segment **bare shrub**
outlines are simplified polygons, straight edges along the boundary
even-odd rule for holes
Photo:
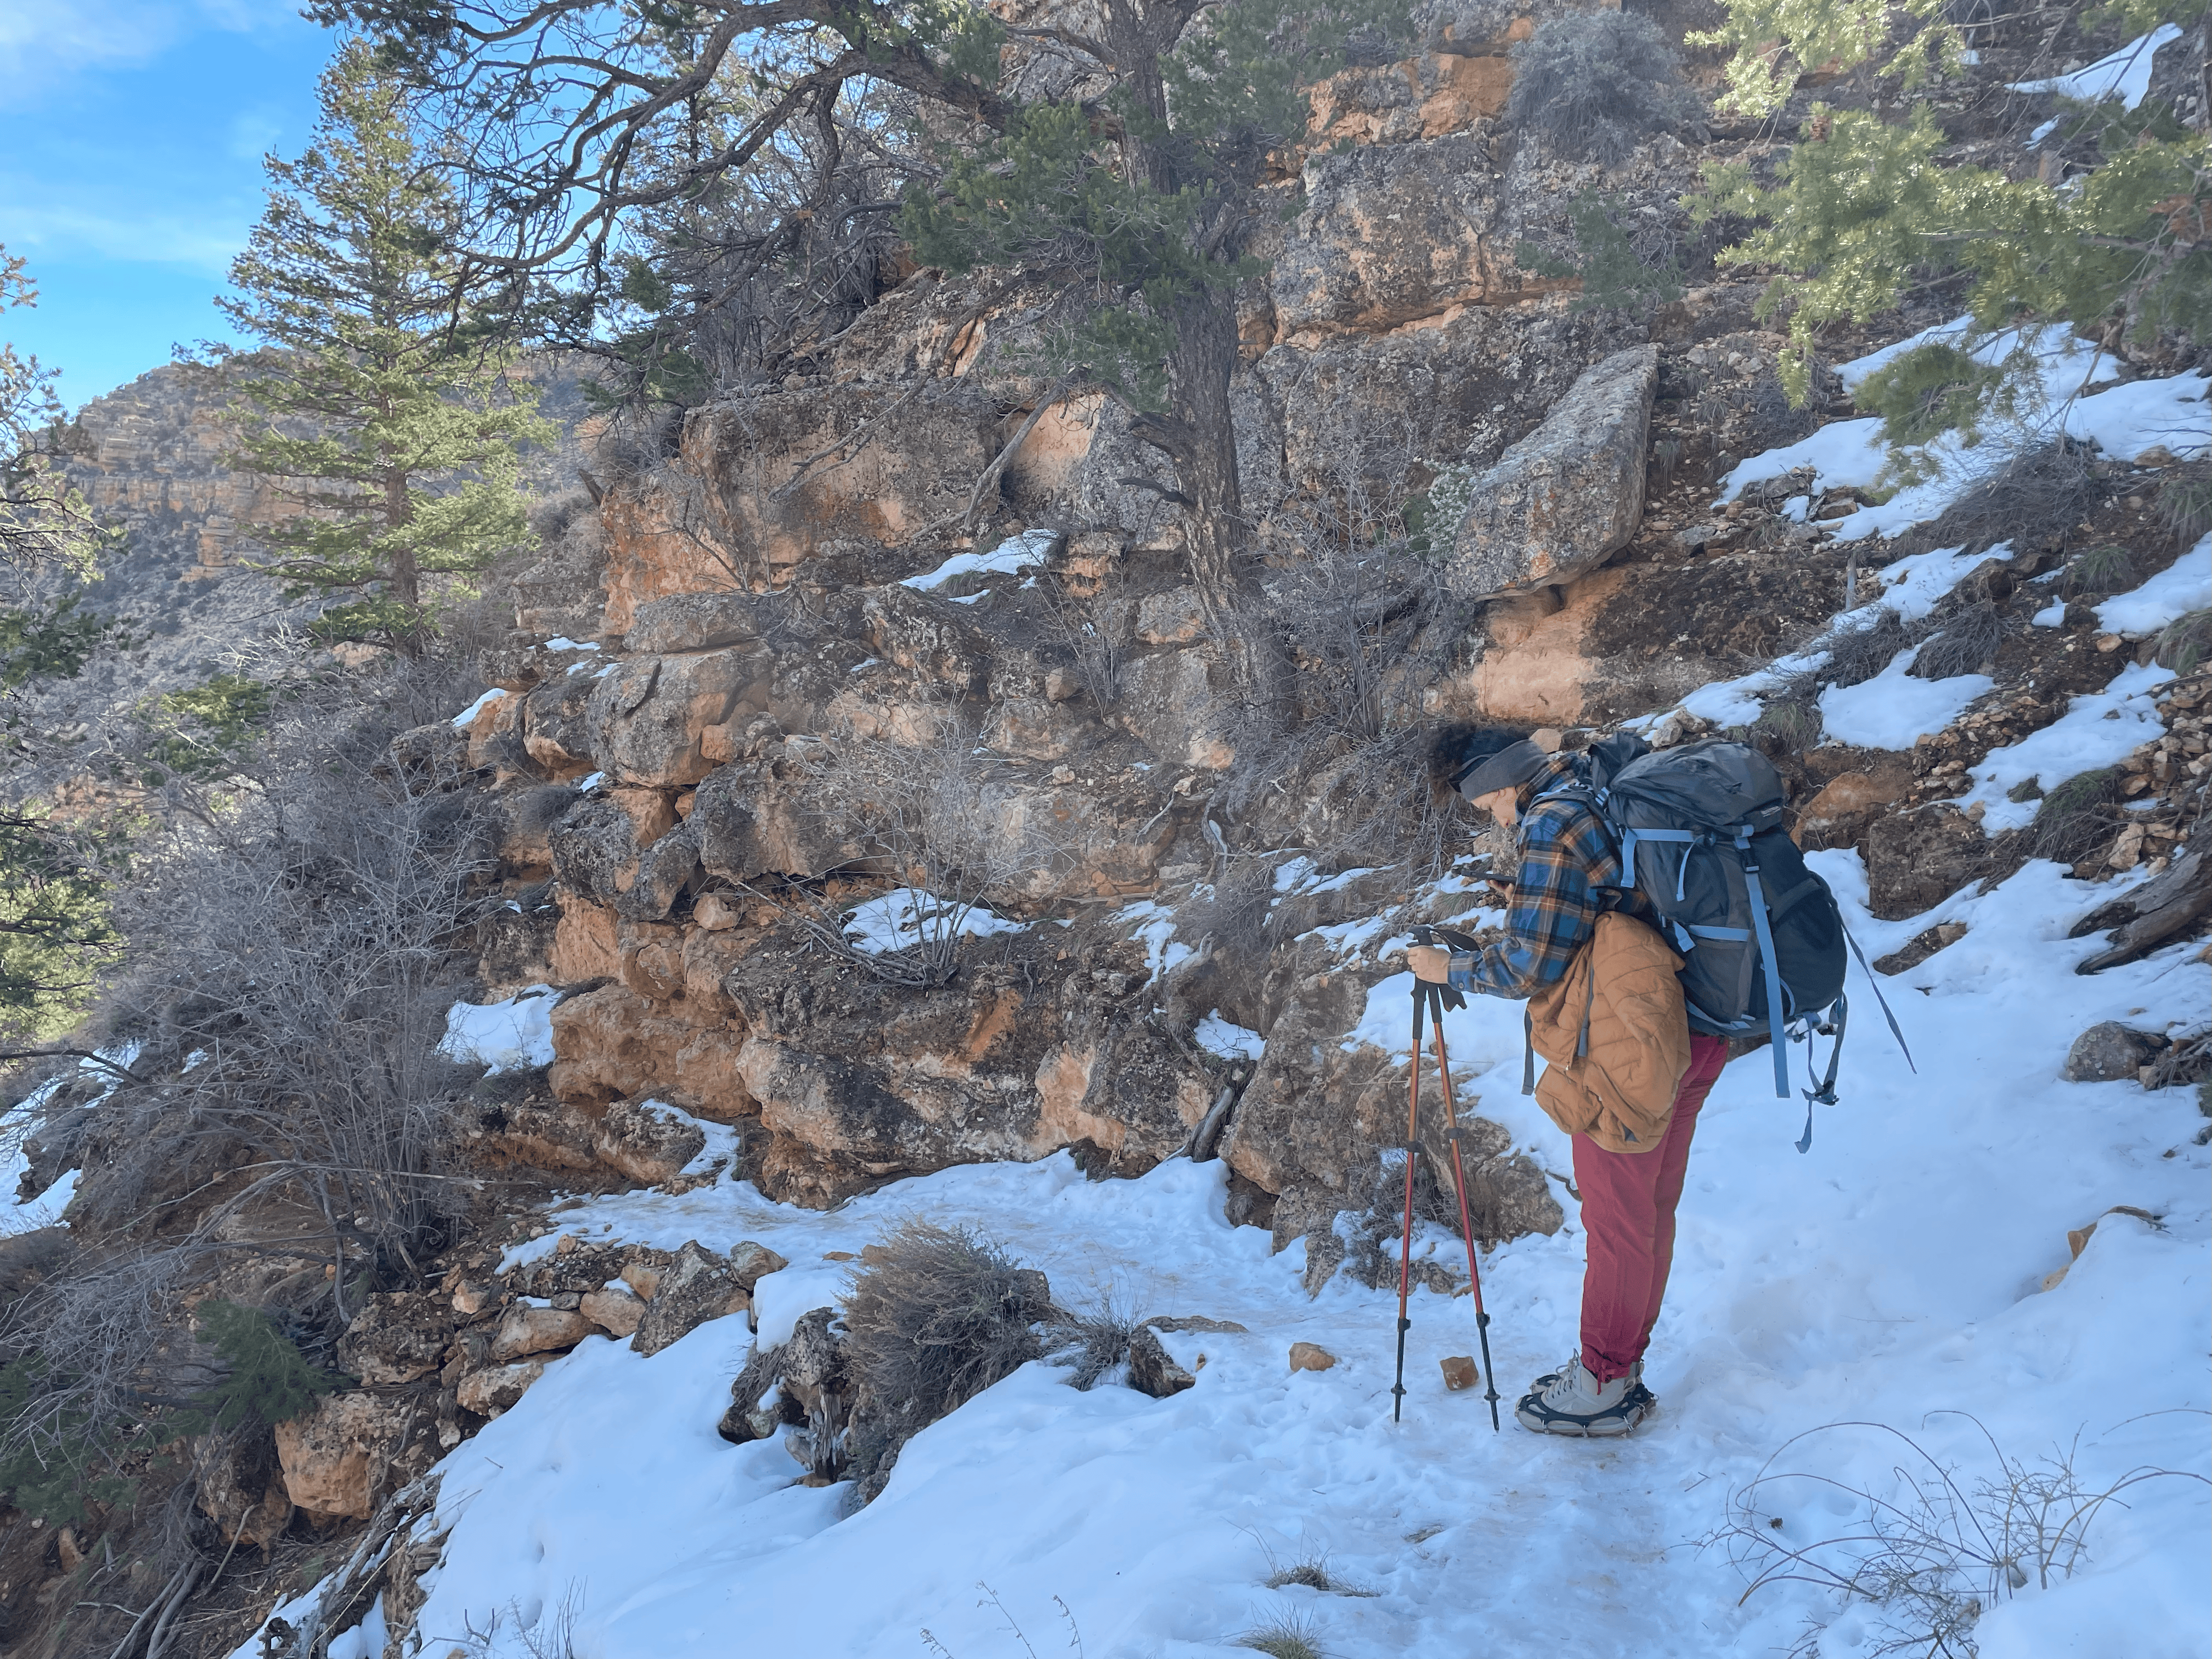
[[[1000,1595],[987,1583],[981,1583],[976,1586],[983,1594],[977,1605],[993,1607],[1004,1620],[1004,1628],[1027,1659],[1040,1659],[1036,1650]],[[1065,1649],[1078,1659],[1084,1659],[1085,1650],[1079,1627],[1071,1609],[1062,1597],[1054,1596],[1052,1604],[1069,1632]],[[938,1659],[958,1659],[957,1656],[925,1627],[919,1632],[923,1647]]]
[[[2212,653],[2212,608],[2191,611],[2163,628],[2155,641],[2155,661],[2183,676],[2194,674]]]
[[[1321,1646],[1318,1624],[1304,1613],[1291,1613],[1271,1616],[1250,1630],[1232,1638],[1237,1645],[1269,1656],[1269,1659],[1327,1659],[1327,1650]]]
[[[1656,22],[1638,13],[1595,11],[1561,13],[1540,24],[1530,39],[1512,47],[1514,77],[1506,114],[1515,127],[1542,135],[1563,155],[1612,166],[1625,158],[1644,137],[1689,119],[1695,103],[1681,84],[1680,58]]]
[[[923,714],[930,730],[914,745],[854,733],[811,747],[804,761],[816,812],[867,848],[866,870],[907,884],[876,902],[856,938],[855,907],[834,907],[814,885],[801,884],[757,893],[798,921],[817,945],[890,982],[921,988],[945,983],[957,969],[963,940],[985,929],[987,900],[1018,897],[1024,881],[1048,871],[1061,852],[1057,823],[1000,777],[1004,763],[979,747],[973,727],[957,710],[936,708]]]
[[[1271,1590],[1298,1585],[1318,1592],[1364,1599],[1374,1597],[1378,1592],[1346,1577],[1334,1567],[1329,1551],[1313,1545],[1286,1559],[1263,1541],[1262,1546],[1270,1570],[1263,1583]]]
[[[2060,580],[2060,590],[2069,599],[2112,594],[2133,586],[2137,578],[2132,560],[2126,549],[2111,544],[2087,549],[2070,559]]]
[[[1816,672],[1820,679],[1839,687],[1855,686],[1879,675],[1899,653],[1914,643],[1913,632],[1895,611],[1885,606],[1877,610],[1872,620],[1837,633],[1821,642],[1828,655],[1826,664]]]
[[[2118,769],[2098,769],[2072,776],[2045,794],[2031,827],[2036,855],[2069,865],[2086,855],[2104,837],[2110,823],[2103,809],[2117,797],[2121,775]]]
[[[1088,1390],[1126,1362],[1133,1336],[1141,1322],[1132,1308],[1124,1303],[1108,1297],[1092,1308],[1078,1311],[1052,1331],[1053,1339],[1060,1345],[1052,1358],[1071,1366],[1070,1383],[1079,1390]]]
[[[1919,650],[1907,671],[1910,676],[1932,681],[1981,672],[1993,659],[2008,633],[2004,616],[1996,605],[1983,601],[1963,605]]]
[[[974,1228],[941,1226],[917,1218],[903,1223],[871,1252],[869,1264],[857,1274],[846,1304],[844,1356],[860,1392],[850,1468],[864,1500],[879,1490],[905,1440],[1044,1352],[1037,1325],[1054,1317],[1043,1274],[1020,1267],[1003,1248]]]
[[[2078,1441],[2030,1462],[2008,1455],[1975,1419],[1988,1449],[1978,1469],[1967,1472],[1940,1462],[1911,1437],[1882,1425],[1834,1423],[1791,1438],[1751,1482],[1729,1495],[1725,1522],[1702,1542],[1723,1549],[1750,1581],[1745,1599],[1770,1584],[1794,1581],[1833,1591],[1842,1605],[1868,1604],[1880,1635],[1869,1654],[1914,1653],[1971,1658],[1978,1650],[1974,1629],[1986,1610],[2033,1587],[2041,1591],[2072,1576],[2086,1559],[2089,1532],[2105,1508],[2146,1481],[2167,1478],[2204,1479],[2194,1474],[2138,1466],[2100,1487],[2077,1470]],[[1855,1431],[1894,1440],[1904,1450],[1889,1482],[1877,1488],[1779,1464],[1792,1449]],[[1808,1540],[1784,1517],[1841,1513],[1850,1517],[1827,1535]],[[1790,1650],[1794,1659],[1818,1652],[1824,1626],[1815,1623]]]
[[[2063,438],[2017,453],[1957,496],[1939,519],[1913,532],[1905,550],[1957,545],[1979,549],[2025,535],[2058,532],[2080,522],[2106,498],[2110,488],[2096,472],[2090,451],[2079,442]]]

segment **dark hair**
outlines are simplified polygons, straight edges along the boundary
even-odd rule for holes
[[[1528,732],[1508,727],[1458,721],[1438,727],[1431,739],[1427,768],[1431,783],[1440,791],[1449,792],[1476,765],[1527,738]]]

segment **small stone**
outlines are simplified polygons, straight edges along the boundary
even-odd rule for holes
[[[459,1406],[480,1416],[494,1419],[514,1406],[533,1382],[544,1375],[544,1363],[533,1359],[478,1370],[464,1378],[459,1385],[457,1398]]]
[[[1463,1391],[1473,1388],[1480,1381],[1479,1370],[1472,1356],[1452,1356],[1443,1358],[1440,1363],[1445,1385],[1449,1391]]]
[[[2102,653],[2109,653],[2118,650],[2124,642],[2120,635],[2106,633],[2098,635],[2094,642],[2095,650]]]
[[[1081,688],[1079,678],[1073,672],[1065,668],[1056,667],[1047,672],[1042,684],[1047,700],[1056,703],[1068,701],[1077,696]]]
[[[564,1350],[573,1346],[592,1331],[592,1321],[578,1311],[520,1305],[509,1308],[503,1315],[489,1354],[495,1364],[501,1364],[536,1354]]]
[[[502,1290],[496,1281],[464,1281],[453,1290],[451,1301],[455,1312],[466,1317],[474,1317],[497,1304]]]
[[[633,1337],[647,1309],[647,1303],[625,1290],[600,1290],[584,1293],[580,1299],[580,1311],[586,1318],[618,1340]]]
[[[1320,1371],[1332,1368],[1338,1363],[1337,1357],[1315,1344],[1302,1341],[1291,1344],[1289,1352],[1289,1363],[1291,1370]]]
[[[692,915],[695,923],[702,929],[711,932],[724,931],[736,927],[743,918],[743,913],[729,896],[718,891],[703,894],[694,903]]]

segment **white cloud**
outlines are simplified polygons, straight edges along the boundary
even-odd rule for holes
[[[15,252],[58,258],[93,256],[109,260],[176,265],[221,277],[227,272],[231,258],[246,243],[252,216],[231,208],[196,214],[166,212],[100,213],[70,205],[39,205],[14,202],[8,204],[9,245]]]
[[[154,59],[181,37],[207,29],[247,33],[292,20],[295,7],[283,0],[13,0],[0,6],[0,105],[20,105],[35,101],[82,70],[136,66]]]

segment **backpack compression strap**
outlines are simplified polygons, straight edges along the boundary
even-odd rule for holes
[[[1752,917],[1766,987],[1778,1097],[1787,1098],[1790,1092],[1783,988],[1776,960],[1768,914],[1759,873],[1760,867],[1752,855],[1748,826],[1739,826],[1734,842],[1741,857]]]
[[[1909,1068],[1917,1075],[1917,1065],[1913,1060],[1898,1021],[1879,988],[1879,982],[1856,939],[1845,927],[1844,933],[1853,956],[1857,959],[1873,989],[1893,1037],[1907,1060]]]

